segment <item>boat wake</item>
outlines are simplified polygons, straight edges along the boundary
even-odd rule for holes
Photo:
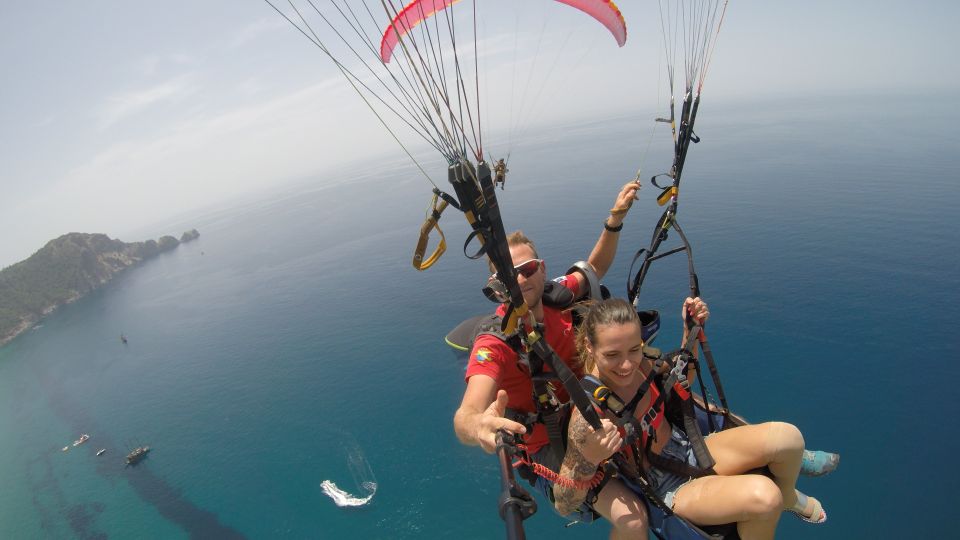
[[[376,493],[378,485],[372,470],[361,449],[354,440],[347,444],[347,455],[348,467],[355,483],[363,492],[361,496],[356,496],[340,488],[331,480],[325,480],[321,482],[321,489],[325,495],[331,498],[338,507],[359,507],[367,505],[373,498]]]
[[[367,505],[376,493],[376,484],[366,483],[362,487],[368,490],[369,494],[364,497],[357,497],[341,489],[333,482],[329,480],[324,480],[321,484],[321,488],[324,494],[331,498],[338,507],[357,507]]]

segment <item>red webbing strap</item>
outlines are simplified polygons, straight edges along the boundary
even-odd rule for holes
[[[590,480],[576,480],[562,476],[558,473],[539,463],[533,461],[527,456],[525,445],[517,445],[523,452],[516,462],[514,462],[513,467],[527,466],[536,474],[555,484],[568,488],[587,491],[597,486],[604,477],[604,470],[601,466]]]

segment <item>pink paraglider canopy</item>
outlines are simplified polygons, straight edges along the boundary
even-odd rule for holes
[[[421,22],[455,3],[460,0],[413,0],[397,14],[386,29],[381,40],[380,57],[384,63],[389,63],[394,49],[398,45],[400,39]],[[609,30],[621,47],[626,43],[626,25],[623,16],[612,0],[554,0],[575,8],[589,15],[602,24]]]

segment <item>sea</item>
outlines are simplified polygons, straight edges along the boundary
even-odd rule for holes
[[[469,226],[452,208],[440,219],[449,250],[433,268],[419,273],[410,262],[433,187],[398,149],[397,154],[275,187],[231,205],[172,219],[161,235],[197,227],[202,236],[115,278],[109,285],[59,310],[0,350],[0,538],[438,538],[483,539],[504,537],[506,528],[498,514],[499,474],[495,457],[457,442],[451,422],[464,390],[464,361],[444,344],[444,334],[462,320],[494,309],[480,292],[488,273],[485,264],[462,255]],[[777,538],[954,538],[957,473],[960,363],[960,283],[958,114],[936,106],[935,96],[878,95],[767,100],[704,101],[680,190],[678,220],[691,243],[703,296],[711,307],[707,332],[731,407],[751,421],[784,420],[801,427],[808,447],[841,453],[840,468],[829,476],[800,479],[799,488],[821,499],[830,519],[817,527],[784,515]],[[642,168],[644,178],[670,168],[670,133],[661,125],[651,141],[651,119],[632,113],[535,130],[511,151],[506,190],[497,190],[507,230],[521,229],[534,239],[553,276],[588,256],[619,188]],[[662,349],[679,342],[680,306],[689,289],[685,258],[676,254],[656,263],[642,290],[641,305],[663,313]],[[655,202],[656,189],[646,183],[624,226],[616,261],[604,281],[615,295],[624,296],[632,256],[647,243],[661,211]],[[568,524],[540,498],[538,512],[523,523],[529,538],[607,538],[608,524]],[[423,163],[438,187],[446,187],[445,163],[435,160]],[[140,444],[152,447],[146,459],[131,468],[123,455]],[[70,446],[83,432],[91,436],[85,444]]]

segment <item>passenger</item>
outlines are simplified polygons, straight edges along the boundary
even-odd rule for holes
[[[694,477],[680,475],[652,466],[647,456],[640,453],[642,462],[638,464],[627,453],[626,458],[634,467],[642,467],[655,491],[676,514],[698,525],[716,525],[736,522],[739,535],[745,540],[772,539],[782,511],[786,510],[809,522],[822,524],[827,518],[818,499],[800,494],[795,488],[804,450],[803,436],[796,427],[781,421],[741,426],[710,434],[704,441],[715,462],[713,469],[717,475]],[[640,322],[632,306],[620,298],[594,303],[585,315],[577,337],[578,350],[586,371],[597,378],[625,403],[633,399],[654,365],[644,356]],[[567,451],[559,474],[582,484],[594,476],[601,463],[623,448],[624,441],[609,415],[602,420],[603,430],[594,431],[577,410],[573,411],[569,426]],[[652,453],[698,466],[689,440],[683,431],[671,425],[662,405],[654,411]],[[586,498],[587,490],[558,484],[553,487],[556,509],[564,515],[574,512]],[[631,482],[613,479],[601,490],[599,502],[612,484],[619,491],[615,504],[625,508],[643,507],[640,487],[634,486],[623,496]],[[702,323],[710,316],[706,303],[699,298],[686,298],[682,311]],[[638,419],[642,416],[659,390],[652,384],[634,409]],[[747,472],[767,466],[773,478]],[[624,519],[642,519],[621,510]],[[646,434],[641,434],[640,448],[646,444]],[[691,367],[687,380],[696,376]]]
[[[494,188],[499,184],[502,190],[505,188],[505,182],[506,174],[509,170],[506,165],[505,160],[501,157],[494,165],[493,171],[494,173]]]
[[[532,382],[529,372],[519,369],[517,352],[508,344],[496,336],[485,334],[477,337],[470,355],[465,377],[467,384],[461,404],[454,417],[455,432],[462,443],[481,446],[487,452],[495,452],[496,434],[501,428],[512,434],[523,434],[530,455],[539,463],[547,461],[551,451],[546,427],[538,422],[528,434],[524,425],[504,417],[507,408],[524,413],[535,413]],[[547,279],[546,268],[532,241],[518,231],[509,236],[508,242],[513,263],[518,273],[518,281],[525,301],[538,323],[544,323],[544,338],[561,360],[574,370],[578,377],[582,375],[578,362],[572,318],[569,311],[544,305],[542,297]],[[633,180],[622,187],[587,262],[601,279],[613,262],[624,217],[635,199],[639,184]],[[629,507],[615,506],[617,498],[629,494],[622,486],[619,491],[611,488],[593,507],[614,524],[615,533],[634,538],[646,538],[647,528],[645,507],[636,500]],[[574,271],[555,281],[579,298],[588,290],[587,277],[579,271]],[[535,486],[546,494],[549,490],[549,483],[540,477]],[[591,522],[594,514],[584,505],[580,518]],[[569,398],[560,386],[555,397],[563,403]],[[563,456],[563,449],[559,448],[553,466],[555,470]],[[497,312],[502,315],[505,309],[502,305]]]

